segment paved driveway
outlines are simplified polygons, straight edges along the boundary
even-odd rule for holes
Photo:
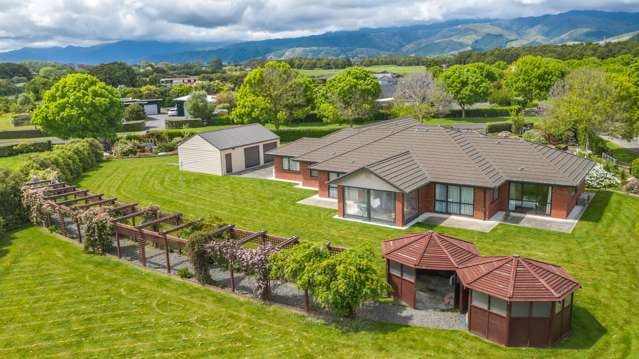
[[[146,124],[146,130],[160,129],[164,129],[167,127],[166,126],[165,122],[169,115],[165,114],[157,114],[159,115],[154,115],[148,116],[148,118]]]

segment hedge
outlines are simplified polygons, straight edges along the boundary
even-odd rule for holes
[[[635,159],[634,159],[631,164],[631,173],[634,177],[639,179],[639,158]]]
[[[37,129],[22,129],[20,130],[10,130],[0,131],[0,139],[9,139],[28,138],[32,138],[45,137],[46,135],[41,130]]]
[[[123,122],[122,127],[120,131],[122,132],[126,132],[143,131],[146,129],[146,121],[142,120],[138,121],[135,121]]]
[[[32,171],[40,171],[49,169],[57,172],[61,181],[71,182],[77,179],[86,171],[92,168],[103,159],[103,147],[96,139],[81,139],[72,141],[64,145],[56,146],[52,151],[39,153],[31,155],[28,162],[20,169],[24,174],[28,174]]]
[[[487,123],[485,128],[485,132],[488,133],[498,133],[504,131],[512,131],[512,123],[509,121],[504,121],[502,122],[497,122]],[[526,121],[524,125],[524,127],[531,128],[534,124],[530,121]]]
[[[13,115],[11,121],[12,125],[16,127],[30,125],[31,123],[31,114],[27,113],[19,113],[21,114],[17,114]]]
[[[5,146],[0,147],[0,157],[8,157],[17,155],[25,153],[40,152],[51,151],[52,147],[51,141],[44,141],[46,142],[21,143]]]
[[[169,129],[181,129],[187,127],[189,128],[202,127],[204,126],[204,122],[200,119],[168,119],[164,122],[166,123],[166,128]]]
[[[472,109],[467,109],[465,112],[466,117],[505,117],[510,115],[512,111],[519,108],[516,106],[503,106],[501,107],[495,107]],[[444,116],[450,118],[458,118],[462,116],[462,110],[460,109],[450,110],[450,112]]]
[[[340,129],[335,127],[321,128],[307,128],[301,127],[299,128],[281,128],[278,130],[273,130],[280,138],[280,142],[291,142],[303,137],[322,137]]]

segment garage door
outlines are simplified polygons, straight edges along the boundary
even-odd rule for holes
[[[260,155],[259,144],[258,146],[248,147],[244,149],[245,163],[245,167],[247,168],[256,166],[260,165]]]
[[[155,104],[145,104],[144,106],[144,110],[147,115],[154,115],[158,114],[158,106]]]
[[[263,144],[263,153],[265,154],[264,157],[264,162],[267,163],[273,162],[273,156],[271,155],[266,155],[267,152],[273,149],[277,148],[277,142],[273,142],[271,143],[267,143]]]

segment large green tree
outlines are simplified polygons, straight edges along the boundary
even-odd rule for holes
[[[189,97],[185,104],[186,109],[189,115],[194,118],[198,118],[205,121],[209,119],[213,112],[212,104],[207,101],[207,93],[203,91],[194,91]]]
[[[491,72],[482,64],[470,64],[468,65],[454,65],[447,69],[441,76],[449,92],[461,108],[462,112],[462,117],[465,118],[465,113],[466,107],[478,102],[486,100],[492,88],[491,83]]]
[[[505,85],[513,91],[515,95],[520,96],[526,105],[535,100],[542,100],[546,99],[550,90],[556,82],[565,76],[568,72],[568,68],[562,61],[550,58],[529,55],[522,57],[516,61],[507,69],[506,74]]]
[[[282,124],[291,122],[297,119],[301,119],[308,115],[313,107],[313,94],[311,82],[307,77],[283,62],[272,61],[251,71],[246,77],[237,94],[237,105],[232,114],[233,122],[244,123],[258,122],[265,123],[273,123],[277,129]]]
[[[50,135],[65,139],[90,137],[97,138],[110,138],[114,136],[117,129],[121,126],[123,114],[123,108],[119,98],[117,90],[101,81],[92,75],[75,73],[64,77],[45,92],[42,102],[35,110],[32,121]]]
[[[124,62],[114,62],[112,63],[102,64],[91,67],[88,70],[89,73],[95,76],[102,81],[112,86],[116,87],[122,85],[130,87],[133,87],[137,85],[137,75],[134,69]]]
[[[589,139],[598,132],[606,132],[610,134],[629,139],[637,135],[637,112],[639,96],[638,90],[627,76],[620,74],[612,74],[597,68],[582,68],[573,71],[554,86],[551,92],[551,96],[546,105],[544,128],[548,132],[556,135],[560,135],[569,129],[576,129],[581,144],[588,147]]]
[[[374,115],[375,105],[375,101],[379,96],[381,92],[381,87],[379,82],[374,76],[372,72],[360,67],[353,67],[342,71],[333,77],[327,80],[326,84],[319,91],[317,111],[320,116],[325,122],[347,122],[352,126],[355,120],[360,119],[369,119]]]

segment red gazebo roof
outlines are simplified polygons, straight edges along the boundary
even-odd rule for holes
[[[509,301],[556,301],[560,300],[581,286],[561,267],[551,264],[527,258],[516,256],[494,256],[482,257],[478,256],[464,263],[457,271],[458,277],[465,287]]]
[[[414,268],[436,270],[446,270],[453,271],[460,267],[459,266],[473,258],[480,256],[476,248],[472,243],[438,233],[430,231],[423,233],[411,234],[391,240],[384,241],[382,244],[382,252],[385,258]]]

